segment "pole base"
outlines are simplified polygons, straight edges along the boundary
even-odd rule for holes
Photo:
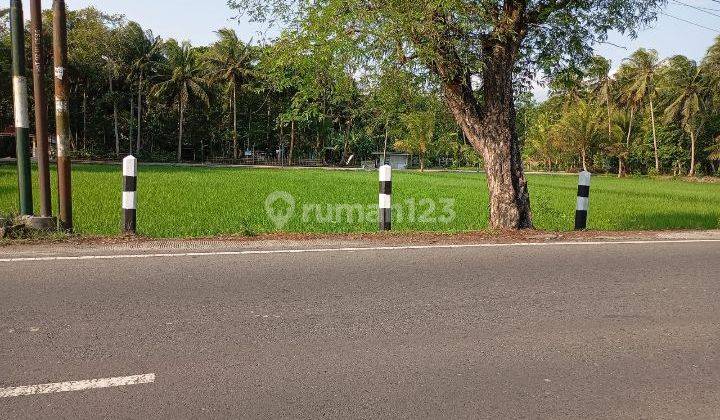
[[[17,222],[24,224],[26,228],[34,230],[49,232],[57,231],[58,228],[57,223],[57,217],[26,216],[22,216],[17,219]]]

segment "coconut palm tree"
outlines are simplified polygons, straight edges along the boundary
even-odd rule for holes
[[[118,66],[116,60],[107,56],[103,55],[102,58],[106,63],[108,72],[109,92],[109,96],[113,105],[113,123],[115,143],[115,153],[116,157],[120,157],[120,140],[118,118],[118,109],[117,104],[119,95],[115,92],[114,85],[114,81],[118,74]]]
[[[708,160],[712,167],[713,174],[715,174],[717,171],[716,163],[720,161],[720,136],[716,136],[713,143],[704,150],[708,153]]]
[[[624,61],[623,67],[626,84],[623,88],[623,94],[626,102],[634,104],[643,104],[646,99],[649,103],[653,137],[653,144],[655,163],[655,169],[658,173],[660,170],[656,129],[654,102],[657,92],[656,88],[657,74],[660,68],[661,64],[657,51],[652,49],[648,49],[641,48]]]
[[[554,123],[556,116],[548,112],[541,112],[535,119],[534,123],[530,126],[527,135],[527,146],[533,151],[533,155],[543,162],[546,171],[553,171],[553,163],[558,157],[562,142],[558,137],[554,127]]]
[[[162,69],[159,82],[153,86],[152,93],[156,97],[165,99],[169,104],[177,109],[179,113],[179,123],[177,159],[180,163],[182,156],[183,133],[185,113],[191,102],[196,101],[207,107],[209,103],[208,87],[203,69],[196,52],[189,43],[185,42],[180,46],[174,41],[169,41],[165,46],[168,62],[164,69]]]
[[[630,155],[630,149],[626,141],[625,134],[628,130],[628,127],[630,123],[629,113],[615,111],[612,116],[611,121],[610,141],[604,146],[604,150],[610,155],[616,157],[618,160],[618,179],[626,175],[626,171],[627,161]]]
[[[162,41],[159,36],[155,36],[151,30],[144,30],[137,22],[129,22],[124,30],[123,37],[124,60],[127,65],[127,79],[131,87],[134,83],[137,87],[137,125],[136,150],[139,151],[141,147],[142,117],[142,104],[143,90],[147,89],[148,84],[146,79],[156,73],[163,59],[162,52]],[[132,139],[132,132],[130,136]]]
[[[588,154],[591,148],[597,145],[602,137],[601,132],[602,111],[598,109],[591,103],[585,100],[581,100],[576,103],[574,107],[564,114],[556,126],[557,134],[566,140],[566,146],[570,151],[579,153],[583,169],[588,170],[587,160]]]
[[[606,116],[608,132],[608,142],[613,142],[613,130],[612,111],[613,91],[614,79],[610,76],[611,64],[610,60],[604,58],[599,56],[595,56],[587,72],[591,89],[597,100],[604,104],[606,108]]]
[[[434,111],[418,111],[402,115],[401,119],[407,127],[408,135],[405,139],[396,141],[393,146],[397,150],[419,155],[420,163],[420,171],[424,172],[425,157],[431,147],[434,147],[436,116]]]
[[[559,73],[552,78],[549,85],[551,97],[558,97],[562,98],[563,111],[567,110],[569,106],[579,101],[586,96],[585,86],[583,84],[583,74],[578,68],[569,68]]]
[[[668,60],[667,76],[674,82],[666,84],[665,93],[669,103],[665,111],[665,120],[669,123],[676,123],[689,135],[691,142],[690,176],[695,176],[696,160],[696,146],[697,136],[702,126],[707,95],[707,84],[696,63],[683,56],[674,56]]]
[[[627,74],[627,69],[625,66],[621,66],[616,75],[616,82],[617,88],[615,92],[617,106],[620,108],[620,113],[627,115],[627,124],[624,124],[625,130],[625,148],[630,151],[634,120],[637,110],[641,104],[636,101],[635,97],[630,94],[627,88],[631,82]],[[624,170],[626,173],[629,169],[629,165],[625,162]]]
[[[233,118],[233,155],[234,159],[238,158],[237,101],[237,92],[254,77],[255,70],[253,64],[254,56],[252,48],[240,40],[234,30],[225,28],[216,32],[220,40],[214,44],[208,53],[207,58],[210,68],[212,81],[222,81],[226,87],[226,92],[230,97],[230,106]]]
[[[712,84],[716,92],[720,85],[720,36],[718,36],[713,44],[708,50],[701,64],[701,71],[707,75],[710,83]]]

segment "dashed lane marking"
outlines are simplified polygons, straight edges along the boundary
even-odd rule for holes
[[[105,378],[42,384],[14,387],[0,388],[0,398],[64,392],[77,391],[92,389],[113,387],[152,383],[155,381],[155,373],[147,374]]]

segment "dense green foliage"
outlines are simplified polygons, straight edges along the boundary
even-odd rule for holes
[[[215,168],[141,165],[139,171],[138,196],[138,229],[141,234],[156,237],[176,237],[275,232],[276,228],[266,214],[264,201],[273,191],[287,191],[297,200],[295,213],[283,230],[290,232],[372,232],[377,230],[377,173],[360,171]],[[718,185],[683,181],[640,178],[617,179],[611,176],[595,176],[593,180],[588,228],[595,230],[627,230],[720,227],[720,189]],[[402,172],[393,174],[394,230],[461,231],[484,229],[488,227],[488,194],[483,173]],[[119,233],[122,175],[118,165],[75,165],[73,177],[76,228],[79,233],[91,235],[111,235]],[[535,213],[535,223],[538,228],[559,231],[573,229],[577,177],[561,175],[528,175]],[[314,217],[303,223],[300,207],[310,203],[323,205],[359,204],[367,208],[369,215],[363,222],[323,222]],[[0,209],[5,212],[17,210],[17,188],[13,165],[0,165]],[[455,199],[456,218],[448,223],[436,222],[425,223],[418,218],[429,206],[420,200],[430,198],[437,204],[436,216],[442,207],[441,198]],[[398,208],[406,205],[408,199],[417,204],[418,219],[413,223],[398,220]]]
[[[255,47],[241,42],[233,30],[219,29],[217,42],[204,48],[162,39],[136,23],[90,8],[69,12],[69,54],[71,86],[72,143],[77,157],[111,157],[133,152],[143,160],[169,161],[178,159],[199,161],[242,157],[247,149],[273,158],[281,147],[294,158],[319,158],[331,163],[345,162],[353,154],[358,162],[387,147],[423,155],[429,164],[475,165],[480,158],[446,109],[437,80],[412,62],[425,50],[413,52],[411,47],[388,36],[360,55],[353,39],[319,43],[320,39],[338,28],[316,16],[294,14],[303,31],[287,31],[270,44]],[[558,103],[566,107],[567,92],[556,86],[568,72],[560,74],[554,82],[556,97],[541,106],[518,98],[518,126],[532,160],[549,167],[565,169],[581,166],[577,143],[556,141],[560,130],[555,127]],[[664,124],[659,111],[659,140],[663,171],[670,171],[689,159],[687,125]],[[614,110],[624,109],[617,81],[595,67],[587,68],[583,88],[589,108],[610,97]],[[634,152],[626,159],[631,171],[646,171],[648,165],[646,100],[631,102],[637,110],[631,143]],[[587,155],[594,169],[613,169],[612,158],[627,152],[618,142],[593,136],[579,142],[591,145]],[[698,139],[698,159],[704,172],[711,172],[720,148],[708,131],[715,125],[703,121]],[[535,34],[546,59],[536,59],[536,67],[555,74],[559,68],[547,48],[570,48],[577,60],[588,52],[576,42],[552,47],[547,42],[550,32]],[[0,91],[10,92],[10,39],[6,18],[0,19]],[[52,100],[51,15],[46,11],[44,20],[48,97]],[[12,97],[3,94],[0,98],[0,129],[12,125]],[[428,142],[416,138],[419,117],[435,122]],[[618,139],[624,115],[612,115]],[[396,19],[409,26],[412,16],[392,16],[389,25]],[[574,27],[589,16],[572,15]],[[26,35],[26,61],[30,61],[30,38]],[[707,68],[719,61],[710,51]],[[526,69],[518,76],[527,83],[530,72]],[[50,111],[51,132],[55,123]],[[573,36],[587,36],[587,30]]]
[[[654,50],[640,49],[624,60],[613,75],[610,71],[610,63],[602,57],[596,57],[589,66],[569,69],[553,79],[551,98],[544,102],[524,104],[523,112],[527,117],[525,151],[531,163],[548,170],[571,170],[585,166],[594,171],[616,171],[620,175],[627,173],[669,173],[677,175],[717,174],[720,169],[720,105],[718,93],[720,78],[720,37],[699,63],[680,55],[661,59]]]
[[[393,66],[417,76],[438,91],[447,109],[473,149],[483,157],[490,196],[490,225],[494,228],[524,229],[533,227],[529,193],[523,167],[522,142],[518,134],[516,100],[537,75],[554,75],[561,69],[586,62],[591,58],[593,45],[607,39],[609,30],[632,35],[640,28],[653,21],[666,0],[461,0],[435,1],[299,0],[227,0],[241,14],[247,13],[253,20],[266,23],[279,22],[285,33],[300,42],[299,54],[332,51],[333,63],[343,63],[351,75],[359,72],[377,77]],[[442,143],[420,140],[420,146]]]
[[[319,49],[310,53],[298,53],[298,40],[291,35],[283,35],[272,43],[257,45],[244,44],[232,29],[218,29],[216,42],[209,46],[197,47],[171,39],[164,40],[137,24],[117,15],[108,15],[91,7],[68,13],[69,61],[72,145],[76,157],[111,158],[133,152],[142,160],[171,161],[181,158],[186,161],[237,158],[252,152],[274,160],[282,144],[286,159],[313,158],[336,164],[354,155],[353,164],[384,148],[385,141],[391,149],[395,141],[405,137],[407,127],[399,117],[417,111],[432,113],[438,136],[457,133],[457,128],[438,100],[437,93],[419,77],[399,69],[390,69],[378,78],[355,74],[336,59],[337,51]],[[10,40],[7,19],[0,21],[0,90],[10,93]],[[48,103],[52,104],[51,12],[45,11],[44,36],[46,50]],[[12,97],[0,94],[0,130],[12,125]],[[465,163],[461,145],[446,153],[459,165]],[[26,30],[26,63],[30,62],[29,26]],[[55,130],[51,105],[50,131]],[[437,152],[427,156],[437,158]]]

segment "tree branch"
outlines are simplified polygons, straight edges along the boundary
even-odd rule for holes
[[[544,23],[551,14],[566,7],[570,6],[574,3],[578,3],[578,0],[544,0],[539,3],[533,8],[527,11],[525,19],[524,19],[527,25],[535,25]]]

